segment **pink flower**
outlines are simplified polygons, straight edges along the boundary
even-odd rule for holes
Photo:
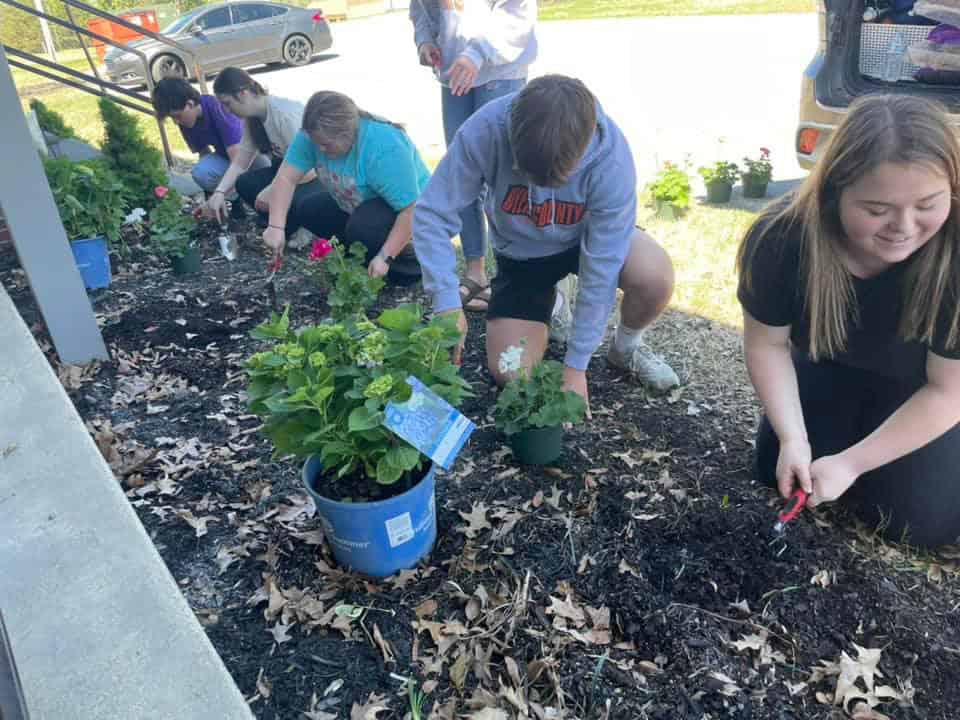
[[[314,262],[322,260],[333,251],[333,247],[327,238],[316,238],[312,246],[309,259]]]
[[[768,148],[762,147],[760,149],[761,155],[763,158],[767,158],[770,156],[771,152]]]
[[[168,193],[169,189],[164,186],[158,186],[154,188],[154,193],[157,198],[162,200]]]

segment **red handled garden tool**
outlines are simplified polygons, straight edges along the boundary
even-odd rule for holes
[[[271,307],[277,309],[278,305],[277,300],[277,293],[275,279],[277,273],[280,269],[282,264],[282,256],[277,254],[275,258],[271,263],[269,273],[266,280],[266,287]]]
[[[769,544],[775,547],[777,557],[783,554],[787,548],[786,534],[788,525],[794,519],[801,513],[805,506],[809,495],[801,488],[797,488],[791,495],[787,502],[786,507],[778,513],[778,519],[773,528],[773,538]]]

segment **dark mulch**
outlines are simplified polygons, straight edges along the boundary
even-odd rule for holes
[[[227,263],[209,243],[202,275],[178,279],[140,250],[123,263],[112,287],[93,299],[113,359],[82,375],[60,373],[78,410],[121,476],[134,507],[234,678],[259,718],[351,717],[351,709],[383,694],[387,711],[357,710],[353,717],[402,718],[408,707],[397,676],[426,681],[434,717],[458,717],[498,703],[504,714],[482,713],[477,717],[680,718],[827,718],[838,712],[815,698],[836,688],[835,675],[803,685],[820,661],[836,663],[844,652],[856,659],[856,646],[882,649],[877,685],[888,684],[914,701],[879,706],[895,718],[955,718],[960,699],[960,635],[955,564],[876,543],[832,514],[798,520],[787,551],[778,557],[767,541],[777,508],[770,492],[752,485],[749,466],[756,407],[742,364],[736,331],[671,311],[650,335],[688,382],[670,397],[652,398],[597,358],[590,369],[593,420],[569,432],[563,459],[552,469],[515,466],[487,415],[496,396],[483,365],[482,320],[474,316],[463,371],[477,394],[462,409],[479,427],[454,469],[438,480],[438,542],[423,568],[377,584],[337,572],[292,461],[275,461],[244,407],[242,361],[258,347],[246,334],[270,311],[263,283],[267,264],[247,230],[240,259]],[[297,325],[322,319],[325,293],[287,265],[279,281],[279,302],[289,302]],[[0,279],[58,367],[11,247],[0,245]],[[382,306],[423,298],[416,291],[387,289]],[[363,617],[352,620],[333,611],[340,604],[363,606]],[[753,649],[730,644],[745,637]]]

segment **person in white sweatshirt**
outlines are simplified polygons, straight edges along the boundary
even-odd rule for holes
[[[529,67],[537,57],[536,27],[537,0],[412,0],[409,11],[421,65],[432,67],[441,87],[441,101],[446,145],[450,146],[460,126],[481,107],[491,100],[519,91],[526,83]],[[461,245],[466,261],[466,271],[459,288],[462,305],[467,311],[486,312],[490,297],[490,287],[484,263],[488,239],[488,232],[482,206],[482,199],[478,198],[461,211]]]

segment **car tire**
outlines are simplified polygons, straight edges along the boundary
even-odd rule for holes
[[[152,76],[155,82],[167,77],[174,77],[183,79],[187,79],[187,73],[186,68],[182,60],[175,55],[167,54],[162,54],[153,60],[150,67]]]
[[[284,62],[290,66],[302,66],[309,63],[313,54],[313,46],[311,41],[305,36],[301,34],[295,34],[290,36],[284,41],[282,53]]]

